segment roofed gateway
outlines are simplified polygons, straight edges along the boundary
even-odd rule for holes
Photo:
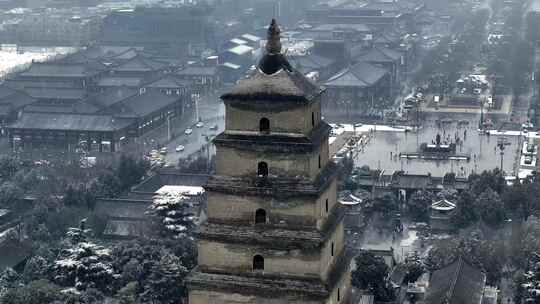
[[[206,188],[208,196],[208,221],[201,226],[198,245],[198,266],[188,278],[189,303],[350,303],[349,255],[344,247],[343,210],[337,202],[336,166],[329,158],[328,140],[330,128],[321,118],[320,98],[324,91],[293,69],[281,52],[279,29],[274,19],[269,28],[266,52],[253,76],[242,81],[229,93],[222,96],[226,106],[226,130],[216,138],[216,174],[209,179]]]

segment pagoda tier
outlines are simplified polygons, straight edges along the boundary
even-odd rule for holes
[[[199,239],[218,241],[225,241],[238,244],[248,244],[262,246],[270,246],[276,249],[293,249],[310,250],[322,248],[324,243],[332,236],[338,224],[340,224],[344,216],[344,208],[337,207],[332,211],[331,215],[321,228],[320,230],[309,227],[293,226],[283,224],[284,228],[277,225],[254,225],[237,221],[233,222],[229,220],[225,223],[220,223],[218,219],[212,219],[202,225],[198,234]]]
[[[314,181],[300,177],[298,178],[293,178],[281,176],[272,177],[247,176],[238,177],[217,175],[210,177],[205,187],[209,191],[213,191],[223,193],[243,195],[253,195],[269,197],[283,198],[305,196],[318,196],[323,193],[334,180],[337,175],[338,171],[337,165],[330,161],[322,170]]]
[[[354,255],[354,250],[349,249],[345,249],[338,256],[331,268],[325,281],[315,278],[305,278],[285,277],[281,275],[271,275],[260,272],[233,273],[221,271],[213,269],[205,269],[199,266],[189,275],[186,281],[188,287],[192,293],[196,293],[200,291],[206,294],[210,291],[216,293],[213,297],[218,298],[220,293],[227,294],[235,293],[249,297],[252,296],[259,298],[276,299],[286,299],[286,303],[326,303],[326,301],[331,295],[336,293],[336,289],[341,282],[343,273],[347,271],[351,260]],[[344,290],[340,297],[341,303],[349,303],[351,295],[349,290]]]
[[[202,223],[198,232],[198,266],[186,279],[190,304],[236,304],[240,303],[267,304],[295,303],[300,304],[349,304],[351,288],[349,268],[351,255],[346,246],[343,220],[345,207],[337,202],[338,167],[331,159],[329,147],[330,126],[321,119],[321,95],[325,91],[291,67],[281,52],[280,31],[274,19],[268,30],[267,52],[262,58],[258,66],[249,77],[238,82],[230,92],[222,96],[225,106],[225,131],[215,138],[216,156],[215,174],[209,179],[205,187],[207,195],[206,221]]]

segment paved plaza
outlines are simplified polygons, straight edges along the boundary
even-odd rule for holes
[[[381,131],[382,127],[373,127],[376,131],[368,132],[372,137],[364,147],[357,147],[355,153],[355,165],[360,166],[366,165],[373,169],[380,169],[390,172],[397,170],[402,170],[409,174],[425,174],[429,173],[433,176],[442,176],[446,173],[453,172],[459,177],[465,177],[474,172],[480,172],[500,167],[500,151],[497,147],[499,138],[504,137],[507,142],[504,152],[503,163],[504,171],[508,173],[514,172],[518,151],[520,136],[500,134],[494,135],[481,134],[478,130],[479,115],[473,114],[454,114],[451,120],[439,125],[435,121],[440,118],[435,115],[428,116],[419,132],[401,130]],[[441,136],[442,140],[452,144],[458,137],[461,144],[457,145],[456,154],[464,154],[469,156],[470,160],[438,160],[406,159],[399,154],[418,152],[419,146],[423,143],[432,143],[435,139],[437,134]],[[466,120],[469,124],[463,124]]]

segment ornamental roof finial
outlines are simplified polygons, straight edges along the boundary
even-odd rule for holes
[[[271,23],[268,29],[267,38],[266,51],[270,54],[280,54],[281,52],[280,31],[280,29],[275,19],[272,19]]]

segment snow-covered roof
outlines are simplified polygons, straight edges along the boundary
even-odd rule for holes
[[[444,199],[436,202],[431,205],[431,208],[435,210],[443,211],[447,211],[455,209],[456,205],[453,203],[445,199]]]
[[[261,38],[254,35],[248,34],[243,34],[245,35],[240,36],[244,39],[248,40],[252,42],[258,42],[262,39]]]
[[[249,53],[253,51],[254,49],[251,47],[244,45],[239,45],[229,49],[228,52],[230,52],[239,55],[244,55]]]
[[[224,62],[226,63],[223,63],[223,66],[233,69],[236,69],[234,70],[241,68],[241,66],[239,65],[228,62]]]
[[[10,213],[10,210],[8,209],[0,209],[0,217],[2,217]]]
[[[195,186],[170,185],[165,185],[156,191],[156,194],[180,194],[192,196],[202,195],[205,191],[203,187]]]
[[[242,45],[243,45],[248,43],[244,40],[238,38],[234,38],[229,41],[235,44]]]

